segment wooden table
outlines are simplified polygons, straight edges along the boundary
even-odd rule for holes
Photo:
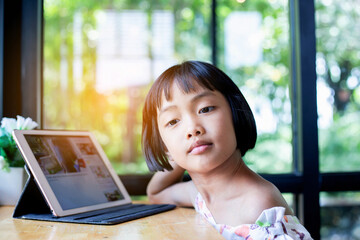
[[[14,207],[10,206],[0,206],[0,240],[13,240],[22,239],[26,240],[37,239],[47,239],[51,240],[60,239],[74,239],[79,240],[84,239],[88,240],[93,239],[113,239],[136,240],[148,239],[165,240],[204,240],[223,239],[221,235],[204,219],[191,208],[177,208],[173,210],[155,215],[124,223],[110,226],[81,224],[63,223],[39,221],[15,219],[12,218]]]

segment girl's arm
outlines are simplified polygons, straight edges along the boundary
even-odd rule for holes
[[[183,176],[185,170],[177,165],[176,163],[172,162],[173,171],[158,172],[154,174],[147,187],[147,192],[148,198],[151,203],[162,204],[175,204],[181,206],[192,206],[193,198],[194,200],[197,192],[194,185],[192,181],[182,182]]]

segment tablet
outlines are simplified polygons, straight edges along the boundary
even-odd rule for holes
[[[51,210],[53,215],[60,217],[102,209],[110,208],[124,205],[131,204],[131,200],[129,195],[120,179],[112,167],[104,151],[91,132],[83,131],[32,130],[14,130],[13,136],[23,157],[46,201]]]

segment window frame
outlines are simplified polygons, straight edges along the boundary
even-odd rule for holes
[[[42,26],[43,22],[43,0],[16,0],[12,1],[0,0],[0,12],[2,13],[0,19],[0,30],[1,34],[0,45],[1,52],[0,63],[0,96],[1,102],[0,111],[1,117],[16,117],[16,115],[21,115],[30,117],[34,120],[41,124],[42,112],[42,53],[42,48],[43,38],[42,34],[43,28]]]
[[[319,195],[321,191],[339,192],[344,191],[360,191],[360,185],[355,183],[360,181],[360,172],[347,172],[319,173],[319,164],[316,89],[316,78],[315,63],[316,49],[315,0],[289,0],[291,57],[291,92],[293,127],[293,146],[294,172],[289,174],[262,174],[262,176],[272,182],[284,193],[293,193],[295,201],[295,211],[314,239],[320,239],[320,214]],[[10,1],[0,0],[0,116],[13,117],[17,115],[29,116],[42,125],[43,119],[43,72],[43,0],[16,0]],[[145,193],[146,185],[152,174],[145,175],[120,175],[131,195],[141,195]],[[217,37],[216,0],[212,0],[211,17],[211,31],[212,61],[216,66],[217,60]]]

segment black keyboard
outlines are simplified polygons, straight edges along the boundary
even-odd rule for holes
[[[141,212],[152,210],[158,208],[158,205],[154,205],[136,204],[132,204],[130,205],[125,206],[115,209],[108,210],[105,212],[101,213],[97,213],[93,215],[79,217],[75,218],[75,220],[86,219],[87,221],[96,222],[101,222],[103,221],[121,218],[125,216],[130,215]]]

